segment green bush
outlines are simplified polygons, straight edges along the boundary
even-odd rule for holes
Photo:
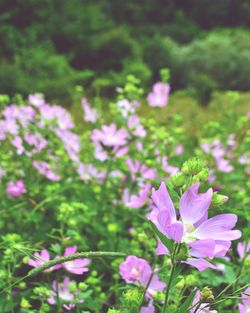
[[[13,94],[17,92],[24,94],[38,92],[43,93],[47,93],[49,98],[62,100],[63,101],[68,98],[73,88],[76,84],[81,84],[85,80],[94,74],[90,71],[76,71],[72,69],[64,56],[56,55],[48,49],[42,48],[31,48],[29,49],[23,49],[18,56],[14,56],[13,64],[3,63],[0,68],[0,92],[3,93]]]
[[[227,89],[248,90],[250,83],[250,56],[249,52],[250,48],[250,33],[243,30],[236,30],[232,31],[228,30],[218,30],[210,33],[203,38],[196,40],[189,45],[181,49],[182,71],[182,76],[184,80],[184,85],[187,86],[193,79],[196,75],[204,74],[217,85],[219,89],[225,90]]]

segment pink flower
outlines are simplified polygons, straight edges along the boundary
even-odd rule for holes
[[[135,116],[131,116],[128,121],[128,127],[133,135],[137,137],[145,138],[144,137],[146,136],[146,132],[144,128],[140,123],[140,118],[134,115]]]
[[[162,158],[162,167],[164,171],[170,174],[170,176],[174,175],[175,174],[179,171],[179,168],[171,165],[169,165],[168,160],[168,159],[166,156]]]
[[[18,197],[27,192],[24,182],[21,180],[19,180],[15,182],[10,181],[8,185],[6,191],[10,196],[14,197]]]
[[[138,282],[143,285],[146,286],[148,280],[152,273],[151,267],[147,261],[141,258],[137,258],[136,256],[130,255],[132,256],[128,256],[124,262],[120,264],[120,274],[122,277],[126,282],[127,283]]]
[[[62,178],[54,172],[51,168],[49,164],[50,163],[48,163],[44,161],[38,161],[34,160],[32,163],[33,167],[41,174],[48,178],[49,180],[54,181],[58,181]]]
[[[151,185],[152,184],[148,183],[147,184],[143,186],[139,192],[139,195],[131,195],[131,196],[127,202],[125,204],[130,208],[139,208],[145,205],[145,204],[147,200],[149,191],[151,187]]]
[[[142,164],[137,160],[136,160],[133,162],[131,158],[128,158],[126,162],[127,165],[130,171],[132,181],[134,181],[136,180],[136,176],[140,177],[144,180],[149,179],[149,180],[157,178],[156,177],[156,170],[154,169],[149,168],[146,166]]]
[[[94,123],[96,122],[98,118],[98,114],[96,109],[92,109],[86,98],[82,98],[82,100],[81,101],[84,112],[84,120],[88,122]]]
[[[128,283],[131,283],[136,282],[145,287],[147,286],[150,279],[151,279],[146,294],[147,298],[151,298],[157,290],[158,291],[163,291],[166,285],[162,282],[159,280],[158,275],[153,273],[151,267],[147,261],[141,258],[137,258],[136,256],[130,255],[132,256],[128,256],[124,262],[120,264],[120,274],[124,280]]]
[[[36,107],[40,107],[44,105],[45,103],[45,101],[42,94],[30,94],[28,98],[30,104]]]
[[[241,294],[242,302],[242,303],[238,305],[239,312],[242,313],[248,313],[250,310],[250,287],[249,287]]]
[[[50,257],[49,252],[45,249],[39,252],[34,253],[34,257],[29,259],[28,264],[33,267],[38,267],[49,261],[50,261]],[[61,267],[60,263],[59,265],[58,265],[51,267],[50,268],[45,270],[47,272],[55,270]]]
[[[153,107],[163,107],[167,105],[170,91],[170,86],[171,85],[160,82],[158,82],[154,84],[152,92],[150,93],[149,94],[147,98],[149,105]]]
[[[70,284],[75,282],[70,280],[67,276],[65,279],[64,277],[63,283],[57,283],[55,280],[52,284],[52,289],[50,292],[50,298],[47,299],[47,301],[50,305],[54,305],[58,304],[57,301],[58,297],[60,300],[60,302],[66,310],[71,311],[74,307],[75,309],[75,295],[77,295],[81,292],[77,289],[73,294],[70,290]],[[81,303],[85,301],[84,300],[80,300],[77,302]]]
[[[176,146],[175,149],[175,153],[176,155],[180,155],[184,152],[184,148],[182,144],[180,144]]]
[[[84,258],[81,258],[77,259],[63,263],[63,267],[69,272],[77,275],[81,275],[84,273],[89,271],[89,270],[86,266],[90,264],[90,259]],[[73,247],[68,247],[65,249],[64,256],[68,256],[77,252],[77,246],[71,246]]]
[[[240,259],[243,259],[248,253],[247,259],[250,260],[250,242],[246,243],[248,242],[240,242],[239,244],[238,242],[237,249],[238,254],[240,257]]]
[[[95,129],[92,134],[92,139],[94,143],[100,143],[108,147],[120,147],[126,145],[129,137],[127,132],[125,129],[121,128],[122,129],[117,129],[117,127],[114,123],[109,125],[103,125],[101,130]]]
[[[199,194],[198,192],[199,186],[198,182],[185,191],[180,200],[179,206],[180,218],[178,221],[174,206],[164,183],[161,183],[160,187],[157,191],[153,187],[152,194],[152,199],[155,206],[149,217],[149,218],[165,236],[173,240],[178,243],[185,243],[189,248],[189,257],[185,263],[195,267],[200,271],[204,271],[207,267],[216,268],[204,258],[212,259],[216,256],[224,257],[230,247],[232,240],[238,239],[241,235],[240,230],[232,230],[238,220],[236,214],[221,214],[208,219],[208,210],[211,203],[213,192],[211,188],[206,192]],[[168,253],[161,245],[157,252],[164,253]]]

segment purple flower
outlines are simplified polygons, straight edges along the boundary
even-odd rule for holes
[[[174,175],[175,174],[179,171],[179,168],[168,164],[168,159],[166,156],[162,158],[162,167],[164,171],[170,174],[170,176]]]
[[[144,286],[146,286],[150,277],[152,273],[152,269],[147,261],[141,258],[137,258],[136,256],[130,255],[132,256],[128,256],[124,262],[120,264],[120,274],[124,280],[128,283],[137,282]]]
[[[109,125],[103,125],[101,130],[95,129],[92,134],[92,139],[94,143],[100,143],[108,147],[120,147],[126,145],[129,137],[127,132],[125,129],[121,128],[122,129],[117,129],[117,127],[114,123]]]
[[[135,107],[137,107],[133,104],[135,103],[128,102],[130,101],[126,99],[122,99],[117,102],[117,106],[118,110],[122,115],[125,118],[127,118],[129,115],[134,113],[135,111]]]
[[[139,208],[145,205],[146,202],[148,198],[148,194],[152,184],[148,183],[144,185],[139,192],[139,195],[131,195],[131,197],[129,197],[129,195],[127,195],[128,197],[127,202],[124,204],[126,205],[130,208]]]
[[[94,123],[96,122],[98,118],[98,114],[96,109],[92,109],[86,98],[82,98],[82,100],[81,101],[84,112],[84,120],[88,122]]]
[[[156,170],[154,169],[149,168],[146,166],[142,164],[137,160],[136,160],[133,162],[131,158],[126,159],[126,163],[130,171],[132,181],[135,181],[137,175],[143,179],[143,180],[150,179],[148,180],[155,179],[156,177]]]
[[[163,107],[167,105],[170,91],[170,85],[162,82],[158,82],[154,84],[152,92],[150,93],[149,94],[147,98],[149,105],[153,107]]]
[[[14,197],[18,197],[27,192],[24,182],[21,180],[19,180],[15,182],[11,181],[11,183],[10,181],[7,187],[6,191],[10,196]]]
[[[90,264],[90,259],[84,258],[81,258],[77,259],[63,263],[63,267],[69,272],[77,275],[81,275],[86,272],[90,271],[89,270],[86,266]],[[77,246],[73,246],[71,247],[67,247],[65,250],[64,256],[68,256],[77,252]]]
[[[143,126],[143,125],[140,124],[140,120],[139,117],[135,116],[131,116],[128,120],[128,127],[133,135],[137,137],[145,138],[144,137],[146,136],[146,132]]]
[[[147,261],[141,258],[137,258],[136,256],[130,255],[132,256],[128,256],[124,262],[120,264],[120,274],[124,280],[128,283],[131,283],[136,282],[145,287],[147,286],[150,279],[152,279],[151,280],[148,287],[146,295],[149,299],[150,298],[152,297],[156,291],[163,291],[166,285],[162,282],[159,279],[157,274],[153,273],[151,267]]]
[[[240,259],[243,259],[248,253],[247,259],[250,260],[250,242],[246,243],[247,242],[240,242],[239,244],[238,242],[237,249],[238,254],[240,257]]]
[[[28,98],[29,103],[34,106],[36,107],[40,107],[44,105],[45,103],[45,101],[42,94],[38,94],[39,93],[35,94],[30,94]]]
[[[242,301],[243,302],[239,304],[238,307],[240,313],[248,313],[250,310],[250,287],[248,287],[241,295]]]
[[[34,253],[34,257],[29,259],[28,264],[33,267],[38,267],[49,261],[50,261],[50,257],[49,252],[45,249],[39,252]],[[49,272],[50,272],[57,269],[61,267],[60,263],[59,265],[54,266],[49,268],[44,271]]]
[[[47,162],[43,161],[38,161],[34,160],[32,163],[33,167],[38,170],[38,172],[48,178],[49,180],[54,181],[58,181],[62,178],[60,176],[56,174],[53,170],[51,170],[50,166]]]
[[[52,289],[50,292],[50,298],[47,299],[47,302],[51,305],[56,305],[57,303],[57,298],[59,298],[61,303],[66,310],[71,311],[74,307],[75,309],[75,295],[79,294],[81,292],[77,289],[74,293],[71,292],[69,287],[71,283],[74,283],[74,281],[70,281],[69,277],[65,277],[63,281],[63,283],[57,283],[55,280],[52,284]],[[78,303],[81,303],[85,300],[78,300]]]
[[[181,144],[180,144],[176,146],[175,149],[175,154],[177,155],[181,155],[183,153],[184,149],[183,145]]]
[[[155,206],[149,217],[149,218],[165,236],[179,243],[185,243],[189,248],[189,252],[190,258],[187,259],[186,263],[195,267],[201,272],[208,267],[215,268],[212,264],[208,262],[205,258],[213,259],[216,256],[224,257],[231,245],[231,241],[237,239],[241,236],[241,232],[237,230],[232,230],[238,220],[236,214],[221,214],[208,219],[208,210],[211,203],[213,192],[211,188],[205,193],[198,193],[199,183],[195,184],[185,191],[180,200],[179,206],[180,218],[178,221],[174,206],[164,183],[161,183],[160,188],[156,191],[153,187],[152,194],[152,199]],[[160,246],[157,251],[161,253],[168,252]]]

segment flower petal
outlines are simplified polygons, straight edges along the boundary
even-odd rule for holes
[[[188,264],[197,268],[200,272],[203,271],[208,268],[216,269],[216,267],[212,264],[205,260],[201,258],[198,259],[187,259],[187,261],[183,262],[187,264]]]
[[[241,232],[237,230],[231,230],[235,225],[237,221],[237,216],[234,214],[221,214],[216,216],[209,219],[200,225],[195,232],[195,236],[199,239],[212,239],[217,240],[228,241],[237,239],[241,237]]]
[[[211,188],[206,192],[204,193],[198,194],[199,184],[200,183],[196,183],[187,190],[185,191],[180,200],[180,214],[182,219],[185,223],[189,223],[193,224],[199,221],[206,213],[211,203],[212,197],[213,192]]]
[[[188,243],[188,245],[192,248],[189,252],[190,255],[195,257],[202,258],[206,257],[213,258],[214,256],[215,245],[215,241],[210,239],[204,240],[199,240]]]
[[[158,190],[152,189],[152,199],[154,203],[159,210],[160,211],[168,211],[171,218],[174,222],[176,219],[176,214],[174,206],[172,201],[167,190],[166,186],[164,182],[162,182]]]

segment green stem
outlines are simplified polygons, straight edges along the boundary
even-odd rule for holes
[[[51,267],[55,266],[55,265],[81,258],[91,258],[110,257],[125,257],[126,255],[127,254],[118,252],[100,251],[93,251],[95,252],[89,251],[91,252],[81,252],[69,255],[70,256],[64,256],[47,262],[36,268],[31,270],[27,275],[26,277],[31,277],[36,275]]]
[[[167,309],[169,295],[171,284],[172,284],[173,276],[176,264],[175,266],[175,264],[171,264],[171,268],[170,275],[166,290],[164,303],[163,312],[164,313],[166,312],[166,307]]]
[[[143,296],[142,294],[142,299],[139,306],[139,310],[138,312],[140,313],[142,305],[143,305],[144,298],[146,294],[148,288],[151,282],[154,275],[154,271],[153,270],[152,274],[151,274],[146,286],[144,289]]]

